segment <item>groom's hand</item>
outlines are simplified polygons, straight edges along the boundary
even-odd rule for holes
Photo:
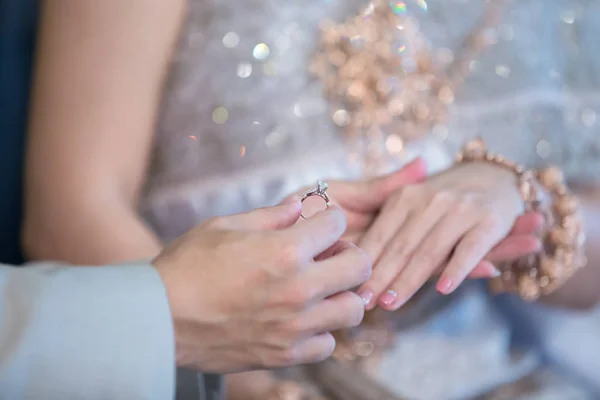
[[[365,253],[353,245],[338,241],[346,228],[346,219],[339,207],[334,206],[296,225],[302,207],[298,199],[291,199],[281,205],[230,217],[216,218],[194,229],[170,245],[153,261],[166,286],[174,321],[178,365],[206,372],[227,372],[278,367],[323,361],[332,354],[336,343],[329,332],[358,325],[363,318],[364,306],[362,300],[349,290],[365,282],[371,274],[371,265]]]

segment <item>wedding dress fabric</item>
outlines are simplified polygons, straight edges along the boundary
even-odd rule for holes
[[[349,149],[342,130],[331,119],[332,106],[322,96],[323,89],[307,70],[316,47],[321,20],[341,21],[359,11],[367,2],[355,0],[287,1],[275,0],[247,0],[236,2],[217,0],[192,0],[165,92],[148,187],[142,206],[142,212],[161,238],[167,242],[207,218],[234,213],[273,204],[302,187],[312,186],[317,179],[352,179],[361,177],[360,165]],[[493,44],[470,62],[468,79],[456,90],[447,121],[432,128],[423,138],[407,144],[385,135],[377,145],[390,150],[384,172],[400,166],[418,155],[424,156],[432,172],[447,167],[463,142],[481,135],[492,150],[531,167],[555,163],[565,169],[568,179],[600,183],[600,54],[596,49],[600,28],[600,3],[589,0],[525,0],[510,2],[499,24],[485,31]],[[450,305],[418,325],[402,331],[379,365],[376,379],[393,392],[411,399],[468,399],[540,370],[541,388],[520,399],[593,399],[592,390],[600,390],[600,355],[592,339],[600,333],[600,317],[594,313],[576,315],[521,303],[515,299],[497,302],[476,284],[450,300]],[[433,47],[457,55],[464,38],[473,30],[487,3],[483,0],[408,0],[403,3]],[[514,339],[520,336],[536,338],[535,345]],[[570,378],[557,378],[556,371],[570,371]]]

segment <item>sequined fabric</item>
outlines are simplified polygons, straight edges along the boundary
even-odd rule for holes
[[[324,1],[299,3],[249,0],[233,5],[225,1],[190,1],[189,20],[184,32],[165,96],[145,211],[163,237],[171,238],[184,231],[200,219],[269,204],[318,178],[357,177],[360,171],[356,156],[348,151],[342,131],[331,118],[332,110],[322,96],[323,89],[307,70],[319,35],[319,23],[326,18],[341,21],[365,7],[365,1]],[[481,134],[490,148],[527,165],[559,164],[566,169],[569,178],[600,180],[600,140],[597,134],[597,114],[600,110],[600,57],[593,47],[598,30],[595,24],[600,5],[590,1],[528,1],[511,3],[499,25],[487,33],[494,44],[470,63],[470,75],[464,85],[457,89],[450,107],[448,123],[433,126],[427,144],[404,145],[395,132],[381,138],[381,143],[365,143],[364,146],[381,146],[388,150],[387,168],[400,164],[426,149],[434,169],[448,162],[440,153],[452,154],[468,139]],[[427,13],[416,2],[406,2],[422,33],[441,54],[452,58],[483,12],[484,0],[450,0],[429,4]]]
[[[287,1],[275,0],[246,0],[232,3],[219,0],[191,0],[188,19],[164,97],[147,193],[141,210],[158,233],[166,242],[211,216],[229,214],[272,204],[303,186],[314,184],[315,179],[356,178],[361,175],[361,153],[348,145],[341,127],[346,111],[324,100],[322,86],[307,70],[317,46],[320,22],[327,18],[340,22],[359,11],[368,2],[356,0]],[[445,167],[465,140],[482,135],[491,149],[528,166],[556,163],[564,168],[569,179],[600,182],[600,139],[597,116],[600,111],[600,54],[597,50],[597,39],[600,32],[600,3],[589,0],[523,0],[510,2],[499,23],[485,32],[492,45],[468,63],[469,77],[449,98],[448,119],[431,127],[421,139],[408,143],[399,131],[388,130],[374,144],[366,141],[360,145],[385,148],[381,172],[399,166],[418,154],[425,156],[433,171]],[[463,296],[455,298],[447,310],[400,335],[397,342],[382,361],[376,379],[398,394],[413,399],[464,399],[483,394],[505,383],[521,379],[542,365],[537,349],[515,347],[512,342],[513,328],[511,316],[499,311],[478,286]],[[463,39],[473,30],[487,3],[483,0],[408,1],[390,3],[394,7],[405,7],[432,48],[445,58],[458,56]],[[550,379],[556,389],[511,399],[591,399],[589,393],[565,379]],[[397,50],[409,53],[410,42],[399,46]],[[576,397],[562,396],[566,393],[576,393]]]
[[[360,175],[360,162],[349,153],[344,138],[333,122],[319,82],[308,72],[308,64],[314,52],[320,21],[326,18],[342,19],[357,12],[365,1],[324,1],[293,4],[272,0],[263,1],[251,0],[234,5],[220,1],[191,1],[188,23],[181,42],[165,97],[157,135],[156,146],[147,198],[142,207],[149,220],[164,239],[168,240],[179,235],[199,221],[215,215],[229,214],[274,203],[305,185],[312,185],[319,178],[354,178]],[[390,158],[390,165],[398,165],[421,153],[429,154],[433,170],[447,164],[450,159],[444,146],[418,143],[410,149]]]

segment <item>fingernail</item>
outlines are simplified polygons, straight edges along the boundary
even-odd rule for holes
[[[492,278],[497,278],[501,276],[501,272],[498,268],[494,267],[491,269],[490,276]]]
[[[389,289],[391,290],[388,290],[380,297],[379,302],[382,306],[389,307],[393,305],[397,299],[398,295],[396,291]]]
[[[448,278],[441,278],[438,283],[436,287],[436,288],[440,293],[445,294],[450,294],[452,291],[453,285],[452,281]]]
[[[371,302],[373,298],[373,293],[367,290],[359,290],[357,293],[361,298],[362,299],[365,306],[368,306]]]

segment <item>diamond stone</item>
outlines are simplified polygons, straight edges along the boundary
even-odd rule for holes
[[[324,192],[328,189],[328,185],[327,183],[320,180],[318,180],[317,183],[317,191],[320,192]]]

